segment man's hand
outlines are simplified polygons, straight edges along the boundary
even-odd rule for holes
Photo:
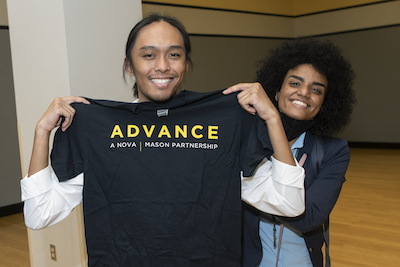
[[[63,97],[55,98],[39,121],[35,130],[40,131],[51,132],[54,128],[59,127],[63,116],[65,119],[61,127],[62,131],[64,131],[71,125],[75,111],[70,104],[77,102],[81,103],[90,104],[90,102],[84,98],[80,97],[71,96],[67,97]]]

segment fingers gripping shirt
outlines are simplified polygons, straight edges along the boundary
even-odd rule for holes
[[[167,103],[142,103],[138,104],[93,100],[91,105],[75,104],[76,113],[73,123],[65,133],[57,132],[51,157],[53,168],[61,181],[70,179],[80,173],[84,172],[84,209],[86,236],[90,266],[137,266],[240,266],[240,231],[241,211],[240,188],[240,169],[250,176],[257,165],[265,156],[269,157],[272,153],[265,128],[260,119],[243,111],[237,102],[236,95],[225,96],[220,92],[202,94],[184,91]]]

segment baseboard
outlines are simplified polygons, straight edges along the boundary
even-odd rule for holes
[[[350,148],[366,148],[385,149],[400,149],[400,143],[383,143],[365,142],[348,142]]]
[[[15,214],[20,213],[23,211],[23,202],[7,206],[1,207],[0,208],[0,217],[3,217]]]

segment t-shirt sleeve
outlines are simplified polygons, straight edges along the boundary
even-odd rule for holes
[[[76,112],[72,123],[68,129],[63,133],[60,128],[56,131],[53,144],[53,148],[50,156],[51,160],[51,165],[59,180],[60,181],[64,181],[72,178],[83,172],[83,168],[84,164],[83,159],[83,154],[85,139],[85,133],[84,124],[82,120],[83,116],[83,110],[81,110],[79,105],[74,105]]]
[[[243,176],[247,177],[252,176],[254,172],[258,165],[265,157],[269,159],[273,153],[273,149],[270,141],[266,125],[263,122],[261,118],[257,115],[254,116],[247,113],[244,117],[243,126],[243,130],[245,131],[242,135],[245,139],[242,146],[241,150],[242,156],[242,166]]]

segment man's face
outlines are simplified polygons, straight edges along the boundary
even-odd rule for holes
[[[285,114],[290,117],[299,120],[311,120],[318,114],[321,109],[327,89],[328,83],[326,77],[318,72],[311,64],[302,64],[288,71],[283,83],[280,91],[276,95],[276,99],[278,102],[279,109]]]
[[[139,100],[140,102],[153,101],[158,102],[168,100],[175,95],[178,88],[188,68],[188,63],[186,58],[184,42],[181,34],[178,29],[166,22],[165,21],[155,22],[144,27],[140,31],[131,52],[132,66],[126,69],[127,73],[136,78]]]

